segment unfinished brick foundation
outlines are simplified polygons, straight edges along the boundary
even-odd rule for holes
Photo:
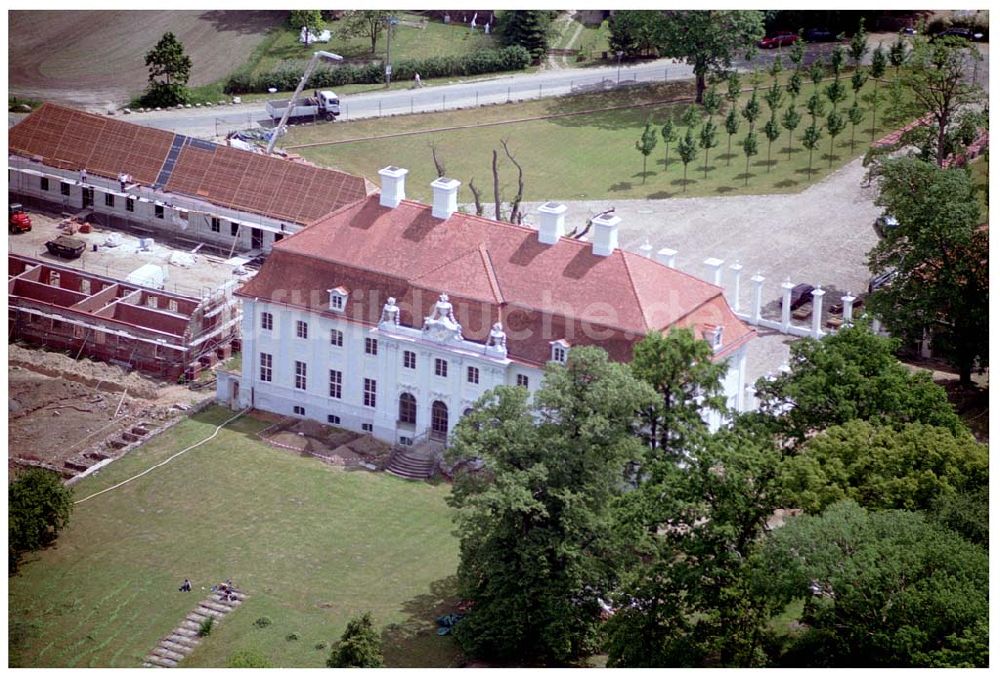
[[[176,380],[182,376],[192,379],[202,370],[230,357],[231,353],[239,350],[240,309],[232,297],[233,284],[228,284],[201,299],[145,288],[19,255],[8,254],[9,339],[20,339],[55,350],[69,350],[77,357],[84,356],[134,369],[168,380]]]

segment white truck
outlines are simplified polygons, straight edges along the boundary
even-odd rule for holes
[[[310,119],[321,118],[332,122],[340,113],[339,98],[335,92],[327,90],[315,90],[313,96],[304,97],[291,100],[270,100],[266,102],[266,112],[273,121],[308,118]]]

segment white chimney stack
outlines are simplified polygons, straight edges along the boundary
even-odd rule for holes
[[[433,190],[433,198],[432,215],[436,218],[444,220],[448,219],[457,209],[457,199],[458,187],[462,184],[458,180],[441,177],[432,182],[431,186]]]
[[[540,214],[540,221],[538,237],[539,242],[550,245],[557,243],[561,237],[565,235],[565,214],[567,210],[566,205],[553,202],[547,202],[537,208]]]
[[[618,246],[618,226],[621,221],[621,218],[609,212],[594,217],[591,221],[593,234],[592,243],[592,253],[599,256],[609,256]]]
[[[382,178],[380,197],[380,205],[389,208],[396,208],[405,197],[405,177],[408,173],[407,169],[391,166],[380,169],[378,173]]]

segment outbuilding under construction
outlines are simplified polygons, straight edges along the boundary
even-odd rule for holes
[[[19,255],[8,254],[8,333],[11,340],[20,339],[55,350],[69,352],[76,357],[86,356],[173,381],[183,377],[194,380],[201,370],[209,368],[239,350],[240,308],[231,295],[238,281],[224,285],[200,299],[139,286]]]

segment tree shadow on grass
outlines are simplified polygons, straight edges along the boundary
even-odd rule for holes
[[[386,667],[425,667],[442,666],[442,660],[451,662],[451,666],[461,666],[465,660],[452,636],[438,636],[436,618],[456,611],[459,599],[457,593],[458,583],[455,575],[430,583],[429,592],[417,596],[403,604],[402,609],[408,617],[403,622],[390,624],[382,630],[382,649]]]
[[[729,152],[731,153],[720,154],[716,156],[716,160],[723,160],[727,161],[727,166],[734,159],[738,157],[738,154]]]
[[[780,150],[780,153],[785,156],[785,160],[789,159],[789,152],[790,150],[792,155],[798,154],[804,152],[804,148],[790,148],[786,146]]]
[[[609,187],[609,191],[616,192],[622,191],[626,191],[630,190],[634,185],[630,182],[619,182],[610,186]]]
[[[791,188],[789,187],[797,186],[799,182],[792,179],[785,179],[774,183],[775,188]]]
[[[673,194],[669,192],[665,191],[658,191],[648,195],[646,199],[667,199],[673,197],[676,193]]]
[[[726,194],[731,193],[737,190],[735,187],[727,186],[720,186],[716,188],[716,192],[720,194]]]
[[[697,183],[697,180],[691,179],[678,178],[670,182],[672,186],[684,187],[688,185]]]
[[[754,167],[761,167],[766,168],[770,167],[772,168],[778,164],[778,160],[773,159],[769,161],[767,160],[761,160],[753,162],[752,165]]]

